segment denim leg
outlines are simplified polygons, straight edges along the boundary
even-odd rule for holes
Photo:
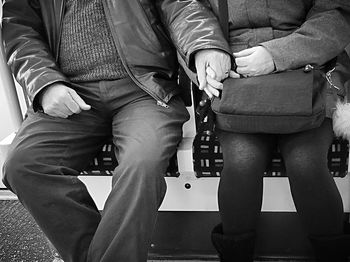
[[[168,108],[159,107],[153,98],[144,94],[131,102],[125,105],[114,115],[113,124],[113,130],[114,142],[117,148],[116,154],[119,164],[114,173],[111,192],[105,204],[102,218],[92,242],[89,251],[88,262],[110,262],[114,261],[133,262],[147,261],[147,254],[156,220],[157,212],[166,192],[166,185],[164,177],[170,158],[176,153],[176,148],[182,137],[182,125],[188,118],[188,113],[181,99],[177,96],[171,100]],[[138,95],[135,91],[132,96]]]
[[[102,146],[111,126],[103,122],[94,108],[65,119],[52,117],[42,113],[30,110],[12,145],[3,169],[5,185],[15,193],[21,202],[34,218],[40,227],[62,256],[65,262],[85,262],[88,248],[94,233],[100,220],[100,215],[84,184],[77,178],[79,172],[99,150]]]

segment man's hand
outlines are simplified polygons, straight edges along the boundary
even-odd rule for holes
[[[268,74],[274,71],[275,67],[272,55],[271,55],[267,49],[261,46],[256,46],[258,47],[249,48],[233,54],[235,57],[235,62],[237,66],[236,71],[237,73],[246,77],[251,76],[256,76]],[[236,78],[236,76],[233,77]]]
[[[214,95],[215,96],[219,96],[219,92],[218,90],[222,89],[222,85],[221,81],[229,76],[229,72],[231,67],[231,60],[230,55],[222,51],[215,49],[207,49],[198,51],[195,55],[195,63],[199,85],[199,89],[205,91],[210,98]]]
[[[44,112],[49,115],[55,117],[66,118],[73,114],[79,114],[83,110],[88,110],[92,107],[85,103],[81,97],[72,89],[61,83],[56,83],[47,87],[41,92],[43,92],[39,98],[39,102],[42,107]]]

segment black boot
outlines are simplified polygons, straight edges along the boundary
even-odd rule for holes
[[[347,262],[350,254],[350,235],[346,234],[342,235],[329,237],[309,237],[310,240],[314,249],[315,254],[316,258],[316,261],[321,262]]]
[[[255,241],[255,233],[252,232],[244,234],[227,236],[223,234],[222,225],[220,224],[213,228],[211,239],[214,246],[219,254],[220,260],[222,262],[253,262]]]

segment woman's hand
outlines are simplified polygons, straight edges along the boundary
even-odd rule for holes
[[[237,66],[236,71],[239,74],[245,77],[263,75],[268,74],[274,71],[275,69],[273,58],[269,51],[265,48],[261,46],[257,46],[255,47],[246,49],[239,52],[233,54],[235,58],[235,62]],[[236,74],[231,77],[237,78]]]

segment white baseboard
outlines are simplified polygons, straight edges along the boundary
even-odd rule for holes
[[[217,191],[219,178],[195,178],[193,174],[182,174],[179,178],[171,177],[166,177],[167,191],[165,198],[160,208],[160,211],[218,211],[217,198]],[[278,178],[264,177],[264,187],[262,211],[267,212],[295,212],[295,207],[291,196],[288,179],[285,177]],[[101,211],[109,192],[105,188],[111,188],[111,177],[105,177],[81,176],[80,178],[86,185],[97,205]],[[345,212],[350,212],[350,175],[343,178],[334,178],[343,200],[343,203]]]

